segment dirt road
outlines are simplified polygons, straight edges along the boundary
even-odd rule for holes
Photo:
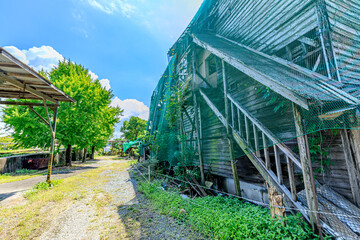
[[[87,239],[91,240],[106,239],[198,239],[204,239],[201,235],[194,231],[190,227],[167,216],[160,214],[154,210],[150,202],[141,195],[137,190],[137,181],[132,177],[132,168],[124,161],[110,161],[102,164],[114,164],[107,167],[100,167],[98,175],[91,173],[92,171],[79,175],[67,178],[65,185],[70,184],[73,178],[82,178],[82,182],[76,179],[76,182],[79,182],[81,191],[69,191],[63,200],[45,202],[42,206],[37,206],[35,201],[24,200],[38,207],[35,214],[36,219],[30,219],[30,221],[38,221],[40,225],[32,224],[34,226],[41,226],[28,231],[29,226],[22,226],[16,218],[9,218],[12,213],[11,209],[16,208],[18,205],[7,206],[8,212],[8,217],[2,219],[0,214],[0,238],[7,239],[17,239],[26,238],[46,240],[68,240]],[[53,192],[58,188],[53,188],[49,194],[55,196],[60,192]],[[13,229],[4,230],[10,226],[14,226]],[[47,221],[45,225],[39,221]],[[4,228],[2,233],[1,231],[2,225]]]
[[[0,184],[0,201],[3,205],[16,200],[17,199],[22,196],[22,192],[29,190],[35,185],[40,182],[46,181],[46,174],[44,175],[31,178],[19,181],[7,183]],[[85,163],[75,163],[74,168],[57,170],[56,168],[52,173],[52,179],[62,179],[77,175],[83,172],[91,170],[101,166],[105,166],[114,162],[110,160],[104,160],[100,161],[92,160],[93,161],[88,161],[84,164]]]

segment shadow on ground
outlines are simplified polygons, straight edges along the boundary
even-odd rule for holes
[[[199,239],[208,239],[197,232],[192,230],[191,227],[168,216],[159,214],[159,212],[154,209],[150,201],[143,196],[138,190],[136,178],[133,173],[135,171],[129,170],[130,177],[129,182],[131,182],[132,186],[135,191],[135,197],[131,200],[122,205],[118,206],[118,213],[125,226],[126,232],[129,239],[182,239],[186,240]]]

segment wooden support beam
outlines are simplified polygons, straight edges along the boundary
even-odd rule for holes
[[[32,106],[28,106],[30,110],[36,114],[41,120],[51,128],[51,127],[50,123],[41,116],[38,112],[34,110]]]
[[[0,101],[0,104],[5,105],[12,105],[25,106],[29,106],[33,107],[35,106],[39,106],[43,107],[44,106],[43,103],[39,103],[23,102],[6,101]],[[52,107],[57,107],[60,105],[54,104],[47,104],[47,105],[50,109],[50,107],[54,108]]]
[[[228,106],[227,89],[227,79],[224,60],[223,62],[222,60],[222,73],[223,81],[224,95],[225,111],[226,125],[225,125],[227,133],[227,137],[229,146],[230,157],[230,161],[232,169],[233,176],[235,189],[237,195],[241,197],[241,192],[240,183],[238,175],[236,162],[234,154],[233,143],[232,135],[230,131],[229,120],[230,122],[229,110]],[[233,108],[231,112],[233,113]]]
[[[321,59],[321,54],[320,54],[317,59],[313,67],[312,71],[316,72],[317,69],[320,63]]]
[[[208,87],[212,88],[211,84],[208,82],[206,78],[201,75],[197,70],[196,72],[196,76],[198,76],[202,81],[206,83]]]
[[[357,168],[354,159],[352,155],[348,132],[344,129],[339,132],[341,132],[341,136],[343,147],[345,158],[350,184],[353,200],[356,205],[360,207],[360,191],[357,173],[356,170]]]
[[[205,179],[204,166],[202,152],[202,147],[200,137],[200,131],[198,110],[198,106],[197,99],[195,91],[195,87],[196,67],[196,48],[194,44],[194,46],[192,56],[193,79],[192,80],[193,97],[194,111],[194,119],[196,128],[197,142],[197,146],[199,158],[199,163],[201,178],[201,184],[205,185]]]
[[[308,154],[308,146],[306,142],[306,138],[302,123],[301,113],[297,106],[293,103],[293,108],[295,124],[299,150],[302,167],[303,177],[304,183],[307,202],[309,210],[310,223],[313,230],[317,229],[321,232],[320,220],[319,216],[316,212],[318,211],[317,204],[317,196],[312,167],[310,156]]]
[[[24,90],[40,98],[40,99],[44,99],[53,103],[58,104],[58,101],[52,98],[51,97],[40,92],[31,87],[30,87],[23,83],[13,78],[6,75],[7,74],[0,73],[0,77],[2,78],[8,83],[21,89],[22,90]]]

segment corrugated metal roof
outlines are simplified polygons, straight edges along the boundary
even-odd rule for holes
[[[341,83],[331,80],[321,75],[282,59],[267,55],[215,34],[194,34],[194,40],[196,44],[208,50],[236,68],[275,91],[294,102],[306,108],[307,100],[332,101],[344,101],[349,104],[360,105],[360,100],[340,89]]]
[[[13,56],[2,48],[0,48],[0,98],[23,99],[29,99],[46,100],[57,104],[62,101],[67,102],[75,102],[75,100],[70,97],[55,86],[31,68]]]

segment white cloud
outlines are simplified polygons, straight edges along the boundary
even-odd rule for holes
[[[25,53],[14,46],[5,46],[4,49],[14,56],[22,62],[26,64],[30,63],[29,62]]]
[[[92,80],[95,81],[97,78],[98,80],[98,75],[97,75],[90,70],[89,69],[89,73]]]
[[[182,33],[201,5],[204,0],[128,0],[87,0],[88,4],[94,8],[111,15],[120,14],[147,28],[152,33],[163,38],[164,36],[174,41]]]
[[[99,81],[101,85],[104,89],[109,90],[111,89],[110,80],[108,79],[103,79],[99,80]],[[93,81],[97,80],[99,78],[97,74],[93,73],[90,69],[89,72],[89,73],[92,80]]]
[[[135,10],[135,6],[131,4],[126,0],[88,0],[88,3],[93,7],[107,14],[113,14],[119,12],[123,15],[127,17],[131,17],[131,15],[134,11]]]
[[[17,58],[24,63],[28,65],[37,71],[42,70],[49,71],[58,64],[59,61],[63,61],[64,57],[50,46],[33,47],[28,49],[29,50],[20,50],[17,48],[13,46],[5,46],[4,49],[8,51]]]
[[[103,79],[98,81],[100,82],[100,83],[102,87],[106,90],[110,90],[111,88],[109,79]]]
[[[123,113],[121,120],[129,119],[131,116],[135,116],[141,118],[145,120],[148,120],[149,114],[149,108],[142,102],[135,99],[128,99],[122,100],[117,97],[115,97],[112,101],[111,106],[115,106],[119,107],[124,110]]]

